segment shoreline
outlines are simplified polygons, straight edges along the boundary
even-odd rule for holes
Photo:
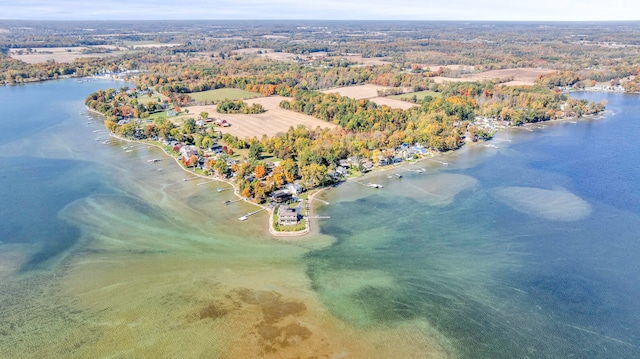
[[[128,139],[117,135],[111,132],[109,136],[122,141],[140,144],[140,143],[160,149],[165,155],[173,160],[180,169],[191,175],[202,179],[211,180],[228,184],[233,188],[234,195],[239,199],[245,202],[256,206],[263,210],[267,211],[268,215],[268,225],[269,233],[279,239],[290,237],[301,237],[311,233],[310,222],[309,216],[311,216],[312,210],[312,204],[310,203],[315,197],[319,193],[327,189],[328,187],[314,190],[308,195],[307,200],[308,207],[304,218],[305,224],[305,229],[298,231],[286,232],[288,231],[276,231],[273,225],[272,216],[273,218],[274,209],[270,207],[250,201],[240,194],[236,186],[232,181],[215,176],[206,176],[198,174],[186,168],[174,157],[170,154],[160,145],[152,142]],[[87,110],[100,115],[103,115],[94,110],[87,108]]]
[[[308,194],[305,205],[306,209],[304,218],[305,224],[305,228],[298,231],[276,231],[273,224],[274,208],[250,201],[239,193],[238,189],[234,183],[230,180],[221,178],[218,176],[207,176],[198,174],[184,167],[179,160],[170,154],[159,144],[146,140],[140,140],[128,139],[110,132],[110,136],[126,142],[141,143],[158,148],[167,156],[173,159],[178,166],[185,172],[196,177],[208,180],[213,180],[230,185],[233,189],[233,193],[237,198],[246,202],[257,206],[262,210],[266,210],[268,214],[268,232],[278,240],[301,237],[311,233],[310,217],[313,210],[313,201],[317,195],[332,187],[324,187],[312,189]],[[406,166],[416,165],[421,162],[427,160],[438,162],[443,166],[448,166],[447,162],[432,159],[440,156],[444,153],[440,152],[426,157],[419,158],[414,161],[406,161],[378,168],[367,173],[361,174],[355,177],[347,178],[343,181],[335,183],[334,187],[342,183],[351,181],[366,185],[358,181],[372,175],[381,173]],[[527,123],[520,126],[511,126],[504,129],[497,129],[491,138],[481,142],[490,142],[496,134],[502,130],[512,130],[521,128],[532,132],[531,127],[536,126],[542,130],[547,126],[543,123],[549,123],[576,122],[583,119],[600,119],[606,117],[606,110],[599,113],[577,117],[569,117],[533,123]],[[90,112],[104,117],[104,115],[97,111],[85,106],[86,110]],[[464,145],[454,151],[470,145],[465,143]]]

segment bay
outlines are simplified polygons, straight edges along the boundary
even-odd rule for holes
[[[124,82],[64,80],[0,89],[0,191],[2,220],[0,227],[0,351],[9,358],[32,357],[461,357],[465,358],[638,357],[640,350],[638,263],[635,259],[640,231],[639,150],[635,139],[640,127],[636,96],[598,93],[571,94],[589,100],[608,99],[608,113],[602,118],[541,124],[500,133],[489,148],[482,144],[397,169],[404,177],[391,179],[384,172],[361,180],[385,185],[377,191],[350,181],[323,193],[319,213],[332,218],[315,222],[312,236],[280,242],[267,235],[267,214],[259,214],[241,223],[237,218],[255,207],[242,203],[227,206],[221,203],[234,195],[214,190],[228,185],[193,180],[157,148],[138,145],[126,152],[131,143],[109,140],[98,119],[85,111],[82,100],[92,90],[128,85]],[[161,163],[146,162],[162,156]]]

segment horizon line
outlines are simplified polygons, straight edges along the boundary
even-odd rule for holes
[[[133,21],[144,22],[167,21],[221,21],[225,22],[240,21],[320,21],[343,22],[473,22],[477,23],[488,22],[513,23],[591,23],[598,22],[602,23],[607,22],[629,23],[636,22],[640,23],[640,19],[634,20],[615,20],[609,19],[587,20],[515,20],[493,19],[480,20],[476,19],[426,19],[422,20],[414,19],[275,19],[252,19],[248,18],[226,19],[202,19],[194,18],[172,19],[168,18],[164,19],[94,19],[90,18],[84,19],[48,19],[44,18],[16,19],[4,19],[0,18],[0,21],[37,21],[60,22],[78,22],[89,21],[112,22],[120,22]]]

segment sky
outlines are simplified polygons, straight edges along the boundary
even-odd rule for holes
[[[211,20],[231,19],[314,20],[458,20],[547,21],[587,21],[640,20],[640,5],[637,0],[478,0],[310,0],[192,0],[186,1],[162,0],[0,0],[0,19],[59,20]]]

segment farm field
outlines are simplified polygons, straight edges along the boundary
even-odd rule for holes
[[[289,100],[290,98],[278,96],[271,96],[252,99],[245,101],[250,105],[255,103],[259,103],[265,108],[266,112],[261,114],[217,114],[215,105],[197,106],[184,107],[189,110],[190,115],[171,118],[171,121],[177,124],[181,124],[186,118],[191,117],[196,118],[200,112],[208,112],[209,117],[219,118],[223,118],[228,121],[231,125],[230,127],[214,127],[223,133],[228,133],[239,138],[248,138],[255,137],[260,138],[264,134],[270,137],[278,133],[287,131],[291,126],[295,127],[299,125],[303,125],[309,128],[314,128],[318,127],[327,128],[335,127],[337,125],[310,116],[279,108],[279,103],[283,100]]]
[[[98,47],[108,48],[112,48],[114,51],[110,53],[81,54],[81,51],[89,47],[63,47],[37,48],[31,53],[27,53],[25,49],[18,48],[9,50],[9,56],[14,59],[23,61],[30,64],[45,63],[51,60],[61,63],[69,63],[78,58],[92,58],[112,56],[116,56],[125,53],[125,51],[115,51],[117,48],[111,46],[106,45]]]
[[[551,69],[531,68],[516,68],[514,69],[491,70],[458,78],[434,77],[433,80],[437,83],[442,83],[447,81],[452,82],[478,81],[496,79],[513,79],[504,83],[507,85],[533,85],[535,80],[538,75],[556,71]]]
[[[324,93],[338,93],[342,96],[348,97],[356,99],[361,99],[378,97],[378,90],[383,90],[388,89],[388,87],[370,84],[365,84],[367,85],[350,86],[335,88],[322,91]]]
[[[172,47],[179,46],[182,44],[176,43],[160,43],[152,41],[127,41],[123,42],[123,46],[125,46],[133,48],[151,48],[168,47]]]
[[[218,101],[228,99],[233,100],[255,98],[263,95],[256,93],[233,88],[223,88],[221,89],[209,90],[207,91],[191,93],[188,95],[192,98],[197,102],[212,101]]]
[[[384,105],[388,106],[392,108],[398,108],[404,110],[408,109],[414,106],[418,106],[419,105],[415,104],[405,101],[388,97],[374,97],[376,98],[371,98],[370,100],[378,105]]]

